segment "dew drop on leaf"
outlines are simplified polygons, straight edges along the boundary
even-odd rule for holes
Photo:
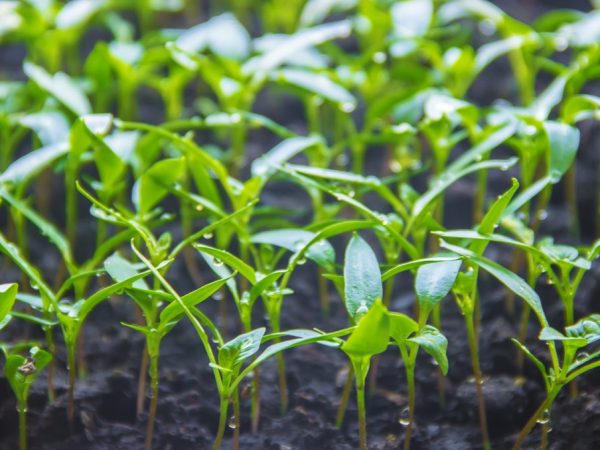
[[[373,54],[373,60],[376,64],[380,64],[384,63],[387,59],[387,55],[383,52],[377,52]]]
[[[349,113],[353,112],[356,107],[357,106],[353,103],[349,102],[345,102],[341,104],[340,105],[340,109],[342,112]]]
[[[579,352],[576,357],[576,361],[578,362],[582,362],[583,361],[589,357],[589,354],[586,352]]]
[[[307,261],[308,260],[304,257],[301,258],[296,261],[297,266],[298,265],[304,265]]]
[[[213,237],[213,233],[212,232],[208,232],[203,234],[203,238],[207,240],[212,238]]]
[[[195,210],[198,212],[200,212],[204,210],[204,206],[200,204],[196,204],[195,206]]]
[[[223,298],[223,293],[220,291],[216,291],[213,295],[213,299],[216,301],[221,301]]]
[[[213,260],[213,264],[218,267],[222,266],[224,264],[222,260],[216,257],[214,257]]]

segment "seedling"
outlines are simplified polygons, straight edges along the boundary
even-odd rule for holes
[[[12,350],[3,345],[2,349],[6,357],[6,361],[4,367],[4,373],[15,396],[17,401],[17,409],[19,416],[19,444],[20,450],[27,450],[27,407],[29,392],[32,385],[52,359],[52,355],[48,352],[36,346],[31,348],[27,357],[21,355],[18,348]]]

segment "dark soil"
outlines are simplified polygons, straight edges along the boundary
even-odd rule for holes
[[[83,333],[88,375],[77,382],[77,418],[74,430],[69,430],[65,411],[67,378],[64,347],[59,345],[56,401],[48,404],[45,379],[40,379],[31,390],[29,418],[30,449],[130,450],[143,448],[146,417],[136,418],[137,377],[144,345],[143,337],[119,323],[133,320],[133,307],[125,297],[103,304],[91,317]],[[346,357],[338,350],[312,345],[285,353],[291,407],[280,415],[275,363],[271,361],[261,367],[262,416],[259,434],[250,434],[249,399],[242,402],[241,444],[244,449],[286,450],[293,449],[357,449],[358,434],[355,404],[351,401],[343,428],[335,429],[334,422],[347,367]],[[517,335],[519,307],[512,316],[505,309],[505,292],[492,280],[483,279],[480,351],[489,426],[494,449],[510,448],[517,434],[544,397],[543,384],[533,365],[525,363],[523,378],[518,376],[516,350],[509,338]],[[191,325],[182,322],[163,342],[160,364],[161,385],[154,449],[210,449],[217,426],[218,398],[211,371]],[[445,402],[442,406],[438,389],[438,370],[429,357],[422,356],[417,368],[417,407],[412,449],[464,450],[481,448],[475,391],[462,317],[454,304],[448,300],[443,311],[443,330],[449,341],[450,370],[443,382]],[[555,404],[551,421],[550,450],[597,449],[600,442],[600,370],[583,378],[578,384],[580,394],[572,399],[566,389]],[[401,449],[405,429],[398,420],[407,403],[404,371],[398,354],[390,349],[379,359],[377,390],[367,399],[369,444],[372,449]],[[282,328],[316,327],[331,330],[347,325],[344,309],[334,291],[331,317],[323,320],[319,311],[315,269],[308,264],[295,275],[292,285],[295,293],[285,300]],[[582,124],[582,146],[577,167],[582,240],[589,243],[598,224],[594,222],[597,189],[599,126]],[[17,449],[17,417],[13,396],[5,379],[0,376],[0,450]],[[448,226],[469,226],[468,213],[474,189],[473,179],[454,185],[448,197]],[[570,218],[559,188],[554,196],[543,230],[562,242],[569,240]],[[597,264],[586,277],[576,301],[578,317],[600,309],[600,268]],[[523,2],[504,0],[497,4],[527,21],[548,8],[562,6],[589,8],[586,2]],[[297,208],[306,201],[289,190],[287,184],[275,184],[264,196],[265,202]],[[411,278],[401,278],[390,309],[410,313],[414,300]],[[552,289],[541,285],[539,289],[551,323],[561,325],[562,311]],[[184,266],[172,268],[173,282],[182,293],[193,289]],[[271,138],[258,134],[250,153],[259,153],[271,147]],[[55,267],[54,257],[43,257],[45,241],[34,241],[44,268]],[[545,355],[544,347],[536,341],[534,326],[528,343],[537,355]],[[493,258],[508,266],[511,256],[493,247]],[[482,98],[497,86],[491,76],[480,89]],[[527,448],[538,448],[539,426],[527,440]],[[21,337],[35,331],[24,325],[5,339]],[[205,312],[211,317],[218,317],[219,303],[212,300]],[[232,337],[238,330],[235,321],[223,325]],[[232,431],[228,430],[223,448],[229,448]],[[499,190],[506,185],[506,178],[495,180]],[[15,275],[4,270],[1,279],[14,279]],[[80,235],[91,231],[84,220]],[[258,313],[254,326],[265,322]],[[288,117],[289,127],[299,119]],[[226,305],[233,312],[232,303]]]

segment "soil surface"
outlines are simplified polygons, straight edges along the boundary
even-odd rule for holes
[[[76,387],[77,421],[71,431],[66,420],[66,357],[63,345],[59,342],[55,402],[48,403],[44,376],[32,387],[28,420],[31,449],[130,450],[144,448],[145,417],[136,417],[137,380],[144,343],[142,335],[119,324],[134,319],[134,307],[127,298],[117,298],[95,310],[84,329],[84,345],[88,372]],[[333,426],[347,368],[347,358],[338,350],[311,344],[285,353],[290,402],[288,412],[280,413],[275,361],[269,361],[260,370],[262,413],[259,433],[250,433],[250,400],[242,401],[241,444],[243,449],[285,450],[298,449],[357,449],[358,433],[356,410],[352,397],[342,429]],[[522,378],[517,367],[517,351],[509,338],[516,336],[520,307],[510,314],[505,309],[506,293],[493,280],[483,279],[480,351],[489,426],[494,449],[510,448],[515,437],[544,397],[543,383],[534,367],[526,361]],[[464,450],[481,448],[475,392],[463,320],[456,306],[449,299],[443,308],[443,332],[448,338],[449,375],[443,379],[444,403],[440,399],[438,369],[428,356],[421,356],[417,368],[417,407],[412,449]],[[163,342],[160,363],[160,394],[154,448],[175,450],[188,448],[209,449],[217,427],[218,399],[210,367],[191,325],[182,322]],[[578,383],[579,395],[572,398],[565,389],[556,402],[551,420],[550,450],[584,450],[598,448],[600,441],[600,370],[583,377]],[[405,373],[398,354],[390,349],[378,361],[377,389],[367,398],[369,444],[372,449],[401,449],[405,428],[398,420],[407,404]],[[345,310],[335,292],[331,290],[332,310],[329,319],[320,317],[315,268],[308,264],[295,273],[292,284],[294,293],[285,299],[282,329],[318,327],[329,331],[346,326]],[[588,243],[594,238],[599,144],[598,125],[583,123],[582,142],[577,164],[580,217],[583,241]],[[4,377],[0,376],[0,450],[17,448],[17,419],[14,398]],[[470,226],[468,213],[474,189],[474,180],[468,179],[454,185],[448,196],[446,224],[451,227]],[[560,189],[555,192],[542,232],[568,242],[571,220]],[[496,3],[523,20],[529,20],[550,8],[570,6],[590,9],[586,2],[550,1],[546,2],[502,0]],[[577,317],[600,310],[600,267],[596,264],[584,280],[576,301]],[[264,195],[264,202],[296,208],[307,199],[284,182],[274,183]],[[399,277],[391,309],[411,314],[414,297],[411,277]],[[561,326],[563,312],[551,287],[540,285],[539,290],[551,323]],[[46,240],[33,236],[34,260],[50,270],[57,261],[45,251]],[[181,293],[194,288],[182,263],[171,270],[172,281]],[[489,76],[473,95],[485,98],[507,81]],[[249,152],[257,154],[273,146],[273,138],[256,133]],[[2,337],[7,340],[35,336],[35,329],[26,325]],[[535,340],[536,330],[532,325],[528,345],[538,355],[545,355],[544,346]],[[493,246],[490,257],[508,266],[511,255]],[[209,301],[202,309],[212,318],[219,316],[219,301]],[[528,438],[526,448],[538,448],[541,425]],[[232,338],[239,330],[236,322],[222,324]],[[3,265],[2,280],[11,280],[18,276]],[[82,220],[79,232],[82,236],[91,231],[90,221]],[[293,128],[299,120],[290,113],[282,122]],[[253,325],[265,324],[260,305]],[[18,51],[8,48],[16,67],[20,65]],[[227,431],[223,448],[230,448],[232,430]],[[343,241],[334,241],[341,262]],[[496,181],[500,189],[506,182],[506,174]],[[273,107],[281,108],[276,99],[270,99]],[[0,49],[0,61],[9,54]],[[229,301],[226,306],[233,313],[233,305]],[[295,104],[288,111],[300,111]],[[376,168],[380,161],[369,161]]]

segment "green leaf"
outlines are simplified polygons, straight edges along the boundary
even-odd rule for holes
[[[457,254],[465,257],[475,264],[476,264],[496,278],[503,284],[526,302],[530,306],[537,317],[541,325],[544,327],[548,325],[539,296],[521,277],[500,265],[486,258],[477,255],[470,251],[447,243],[442,240],[441,246]]]
[[[409,270],[412,270],[421,266],[421,265],[434,263],[439,262],[445,262],[456,261],[460,258],[453,256],[438,256],[434,257],[420,259],[411,261],[404,263],[399,264],[391,268],[385,272],[382,276],[382,281],[385,281],[399,273]]]
[[[138,180],[134,186],[133,195],[133,201],[139,213],[142,215],[147,213],[169,193],[169,188],[181,180],[184,174],[185,166],[185,162],[184,158],[163,159],[149,168]]]
[[[433,2],[430,0],[408,0],[400,2],[394,2],[392,6],[391,11],[395,34],[399,37],[408,38],[413,38],[420,37],[426,34],[432,21],[433,13]]]
[[[72,0],[63,6],[55,17],[55,22],[56,28],[65,30],[84,26],[93,16],[104,8],[107,3],[107,0]]]
[[[33,177],[47,167],[58,158],[68,153],[70,147],[67,142],[61,142],[53,145],[46,146],[28,153],[13,162],[8,167],[0,176],[0,183],[13,183],[18,184]]]
[[[281,247],[295,253],[303,250],[318,234],[300,229],[281,229],[262,232],[256,234],[251,237],[250,242],[257,244],[266,244]],[[305,256],[328,270],[333,267],[335,263],[335,251],[333,247],[327,240],[323,239],[311,244],[305,252]]]
[[[345,254],[344,277],[345,306],[348,313],[352,319],[357,320],[368,311],[377,300],[382,298],[383,292],[380,268],[376,256],[370,246],[358,234],[354,234],[347,246]]]
[[[348,37],[351,31],[351,23],[348,19],[343,21],[335,22],[316,26],[312,28],[301,30],[285,39],[286,40],[276,47],[262,55],[250,59],[243,67],[243,72],[247,74],[262,73],[268,73],[285,62],[293,61],[294,57],[303,50],[339,38],[344,38]]]
[[[244,360],[257,353],[260,347],[262,339],[265,333],[266,329],[263,327],[238,336],[224,344],[219,350],[218,357],[219,366],[226,368],[234,368],[242,364]]]
[[[211,282],[183,296],[181,299],[184,304],[190,308],[197,305],[210,297],[227,283],[232,275],[212,282]],[[166,324],[174,320],[179,316],[184,314],[182,306],[177,302],[172,302],[161,311],[160,316],[160,322]]]
[[[187,29],[176,39],[176,45],[183,50],[190,53],[198,53],[202,52],[206,49],[217,55],[238,60],[243,60],[250,54],[250,36],[246,30],[233,14],[229,13],[225,13],[214,17],[209,20],[199,25]]]
[[[578,129],[572,126],[557,122],[545,121],[544,126],[549,139],[550,145],[549,175],[552,183],[557,183],[571,166],[575,158],[579,146],[580,134]]]
[[[412,334],[418,331],[419,327],[417,322],[405,314],[394,312],[387,313],[389,317],[390,337],[398,343],[402,343]]]
[[[135,265],[121,256],[118,252],[116,252],[104,261],[104,267],[108,274],[115,280],[119,282],[132,278],[139,274],[138,266]],[[132,283],[133,288],[144,289],[148,289],[148,286],[143,279],[139,279]]]
[[[464,168],[454,171],[449,168],[439,177],[435,180],[433,184],[414,204],[412,210],[411,224],[417,223],[426,212],[436,198],[448,189],[447,188],[461,178],[467,175],[480,170],[488,170],[493,168],[497,168],[503,170],[507,170],[515,164],[519,160],[516,158],[512,158],[505,160],[488,160],[472,164]]]
[[[218,265],[225,263],[240,273],[252,284],[256,284],[256,273],[252,267],[234,255],[226,251],[203,244],[196,243],[192,246],[201,253],[207,254],[213,257],[213,264]]]
[[[8,283],[4,284],[0,284],[0,323],[2,323],[12,310],[13,306],[15,302],[18,290],[18,285],[15,283]]]
[[[306,70],[294,69],[284,69],[272,74],[272,78],[277,81],[283,82],[300,88],[325,99],[338,104],[345,110],[353,110],[356,106],[356,100],[354,96],[342,86],[331,80],[331,78],[324,74],[310,72]]]
[[[0,185],[0,196],[12,206],[19,211],[33,223],[45,237],[57,247],[69,271],[74,271],[75,269],[70,247],[66,238],[53,224],[49,222],[28,205],[24,202],[14,197]]]
[[[76,115],[79,116],[90,114],[92,110],[88,99],[78,85],[66,74],[61,72],[51,75],[43,68],[30,62],[26,61],[23,66],[23,70],[28,77]]]
[[[279,166],[305,150],[321,142],[320,138],[316,137],[293,137],[285,140],[260,157],[253,161],[251,168],[252,176],[264,178],[273,174]]]
[[[30,128],[36,133],[42,145],[46,146],[60,143],[68,140],[70,127],[65,115],[58,111],[42,111],[26,115],[18,119],[19,123],[23,126]]]
[[[600,314],[593,314],[580,320],[574,324],[565,328],[566,336],[573,338],[581,338],[585,339],[587,345],[600,340]]]
[[[409,338],[408,340],[417,344],[430,355],[433,357],[438,364],[442,373],[446,375],[448,371],[448,361],[446,353],[448,342],[445,336],[439,332],[437,328],[426,324],[415,336]]]
[[[420,310],[420,321],[424,324],[431,312],[446,296],[450,291],[455,281],[461,266],[462,260],[453,260],[421,265],[417,271],[415,281],[415,288]]]
[[[380,300],[376,300],[372,305],[369,311],[359,320],[357,325],[347,340],[342,344],[341,348],[351,359],[372,356],[384,352],[388,347],[390,335],[390,322],[387,310]]]

